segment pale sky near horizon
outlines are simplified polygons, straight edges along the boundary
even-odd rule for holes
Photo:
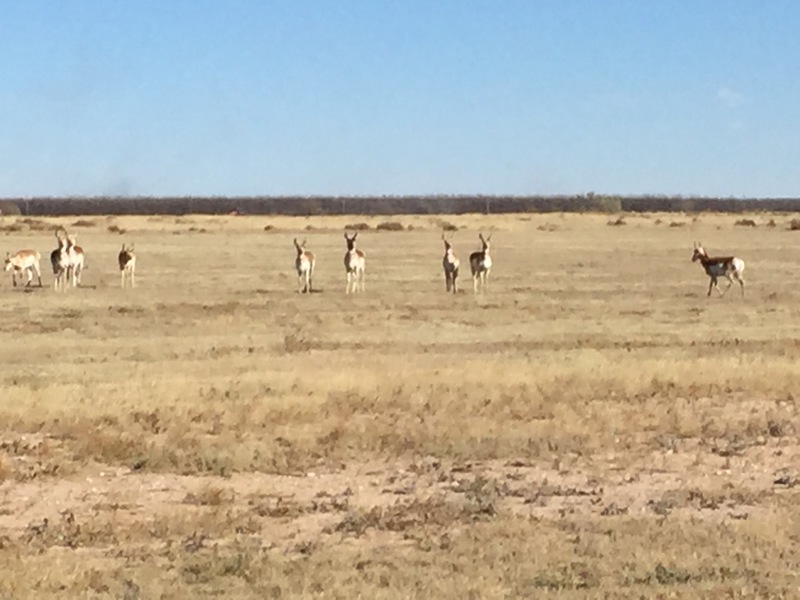
[[[773,197],[800,197],[800,3],[793,0],[323,0],[1,0],[0,9],[0,197],[84,195],[193,195],[560,194],[585,193]]]

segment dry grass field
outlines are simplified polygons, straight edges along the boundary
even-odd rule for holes
[[[459,295],[445,295],[440,219],[429,217],[104,217],[0,220],[2,251],[31,247],[49,257],[55,223],[76,232],[88,262],[81,288],[55,294],[47,259],[44,289],[14,289],[5,273],[0,287],[0,596],[4,598],[471,598],[735,598],[800,597],[800,452],[797,396],[800,386],[800,232],[788,230],[789,215],[750,215],[756,226],[736,226],[742,215],[628,215],[615,227],[613,215],[446,216],[462,264]],[[747,294],[706,297],[708,278],[690,259],[693,240],[703,241],[710,253],[734,253],[746,261]],[[343,227],[363,222],[358,244],[367,254],[366,294],[345,297]],[[491,232],[494,263],[488,294],[473,296],[467,256],[478,247],[477,231]],[[317,258],[314,294],[297,294],[292,238],[305,238]],[[137,244],[137,289],[120,289],[116,256],[123,241]],[[375,230],[381,221],[399,221],[405,231]]]

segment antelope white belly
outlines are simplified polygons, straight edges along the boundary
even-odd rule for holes
[[[708,270],[710,275],[717,276],[724,276],[726,272],[724,265],[719,263],[717,264],[710,265]]]

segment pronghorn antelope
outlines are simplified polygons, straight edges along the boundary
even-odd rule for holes
[[[344,257],[344,264],[346,271],[346,294],[365,291],[365,253],[355,248],[358,232],[354,233],[350,238],[346,232],[344,234],[347,246],[347,251]]]
[[[445,251],[443,259],[443,266],[446,283],[446,291],[448,292],[452,291],[454,294],[458,292],[457,287],[457,280],[460,263],[452,248],[452,244],[445,237],[444,232],[442,235],[442,239],[444,243]]]
[[[706,251],[699,242],[695,242],[692,258],[692,262],[700,261],[705,271],[710,278],[710,281],[707,296],[711,295],[712,288],[716,287],[721,297],[728,291],[733,284],[734,278],[740,284],[742,295],[744,296],[745,283],[742,274],[745,268],[745,262],[741,259],[733,256],[725,257],[709,257]],[[729,283],[724,292],[719,288],[718,279],[721,275],[728,279]]]
[[[310,293],[312,290],[312,279],[315,262],[315,256],[309,251],[305,250],[306,240],[300,244],[295,237],[294,242],[297,253],[295,264],[298,276],[298,283],[300,287],[299,291],[303,293]]]
[[[118,262],[121,274],[121,287],[125,287],[127,279],[130,283],[130,287],[135,287],[135,274],[136,256],[134,252],[135,247],[133,244],[128,247],[123,243],[122,248],[118,256]]]
[[[4,271],[11,271],[13,287],[17,286],[16,278],[19,273],[20,279],[23,274],[27,275],[26,287],[30,287],[34,274],[37,275],[39,287],[42,287],[41,273],[40,268],[40,253],[34,250],[20,250],[12,256],[10,253],[6,254]]]
[[[69,254],[67,250],[67,240],[60,235],[60,230],[56,230],[55,234],[57,241],[59,247],[52,251],[50,256],[52,269],[54,274],[54,289],[57,291],[65,291],[67,285],[69,280],[68,275],[70,264]]]
[[[75,243],[76,234],[66,234],[67,244],[67,250],[70,262],[67,274],[67,280],[69,283],[70,273],[71,273],[73,288],[81,284],[81,276],[85,263],[85,255],[83,249]]]
[[[482,251],[473,252],[470,256],[470,264],[473,280],[473,290],[477,294],[479,283],[481,284],[481,291],[485,291],[488,284],[488,280],[492,264],[492,260],[490,256],[490,246],[491,234],[485,238],[480,232],[479,236],[482,246]]]

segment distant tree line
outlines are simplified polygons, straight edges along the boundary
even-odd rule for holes
[[[0,200],[0,215],[54,216],[65,215],[173,215],[192,214],[319,215],[359,214],[368,215],[423,214],[591,212],[728,212],[737,213],[762,211],[775,212],[796,212],[800,210],[800,198],[751,198],[747,199],[645,195],[641,196],[617,196],[589,193],[578,195],[546,196],[475,195],[359,196],[267,196],[259,197],[211,196],[160,197],[148,196],[122,197],[57,197],[11,198]]]

